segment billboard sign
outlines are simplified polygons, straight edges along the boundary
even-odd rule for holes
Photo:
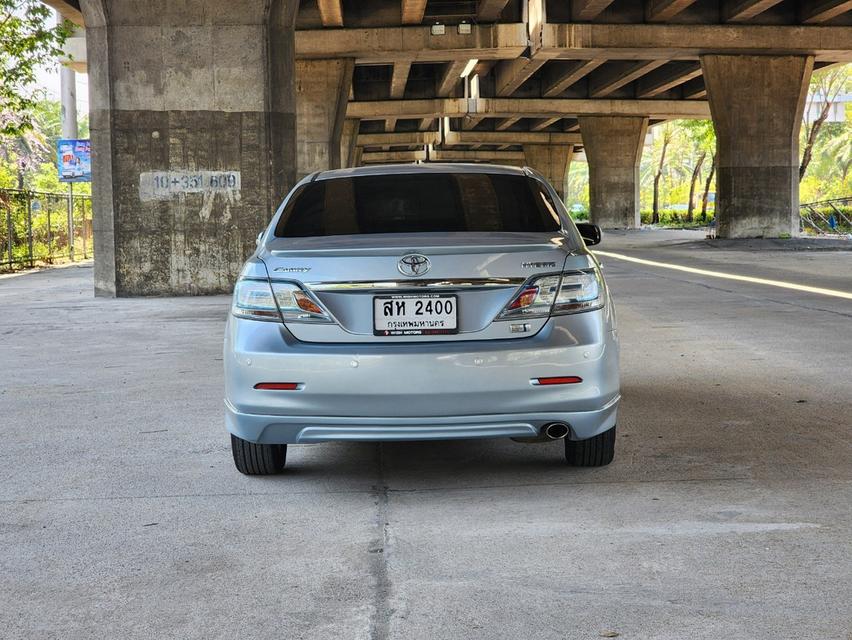
[[[91,149],[90,140],[68,139],[60,139],[57,143],[57,156],[60,182],[91,182]]]

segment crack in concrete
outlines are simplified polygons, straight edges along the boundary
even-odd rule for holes
[[[386,640],[389,636],[389,628],[391,613],[389,602],[390,590],[390,582],[388,568],[389,529],[388,506],[388,500],[389,490],[384,477],[384,464],[382,446],[380,442],[377,446],[377,483],[373,488],[374,502],[376,506],[375,524],[377,531],[377,535],[370,545],[369,552],[372,556],[371,561],[371,572],[374,578],[375,588],[373,596],[373,613],[370,623],[370,640]]]

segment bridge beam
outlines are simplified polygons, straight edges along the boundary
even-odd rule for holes
[[[578,99],[562,98],[550,99],[528,98],[481,98],[474,100],[454,99],[432,99],[353,101],[348,104],[347,117],[369,120],[383,120],[389,117],[412,119],[432,117],[460,117],[497,118],[501,119],[519,117],[559,119],[581,115],[646,116],[658,119],[671,119],[675,118],[698,119],[708,118],[710,114],[707,102],[694,100],[690,101],[657,99],[638,100],[624,99]]]

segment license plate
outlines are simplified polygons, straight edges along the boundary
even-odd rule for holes
[[[458,310],[457,295],[420,294],[401,295],[374,296],[374,336],[442,335],[458,333],[457,316]]]

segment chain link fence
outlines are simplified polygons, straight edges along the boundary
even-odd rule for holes
[[[6,271],[71,260],[87,259],[93,256],[91,196],[86,195],[51,193],[11,189],[0,189],[0,270]]]

